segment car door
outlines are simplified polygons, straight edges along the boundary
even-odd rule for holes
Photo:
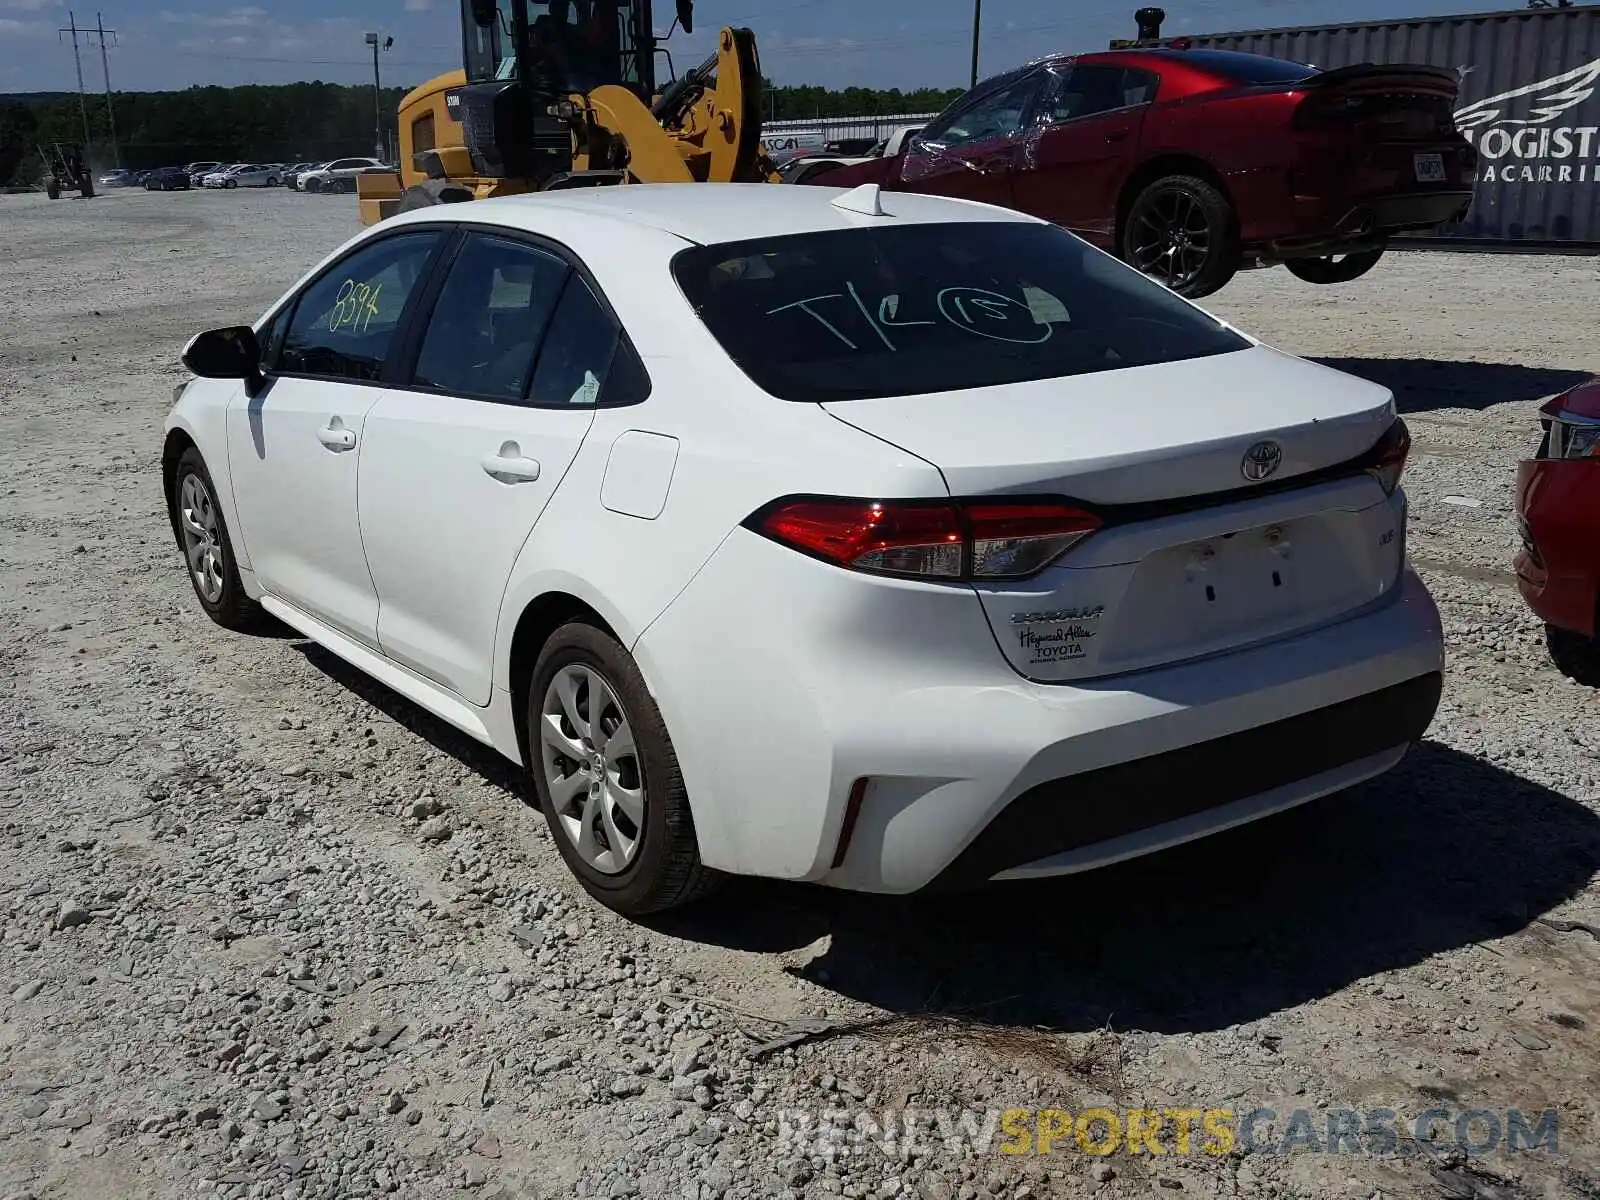
[[[1156,76],[1143,70],[1105,63],[1072,63],[1052,70],[1033,143],[1014,180],[1018,209],[1061,225],[1104,247],[1114,242],[1119,189],[1137,160],[1143,123],[1157,86]]]
[[[593,421],[596,407],[622,402],[643,369],[593,285],[556,249],[486,232],[471,232],[464,238],[417,340],[416,360],[409,387],[386,392],[367,417],[359,492],[364,550],[379,599],[378,636],[384,654],[479,706],[491,698],[494,642],[503,593],[518,554],[575,457]]]
[[[1013,172],[1017,154],[1037,101],[1043,77],[1042,71],[1032,71],[1019,78],[997,84],[932,124],[922,136],[914,141],[901,163],[898,189],[974,200],[1009,207],[1014,205]]]
[[[246,551],[264,590],[341,632],[375,648],[377,644],[377,596],[363,556],[357,510],[357,479],[365,417],[382,393],[382,377],[414,295],[444,237],[437,230],[415,230],[368,240],[321,274],[286,304],[262,330],[265,384],[252,398],[241,390],[227,413],[229,465]]]

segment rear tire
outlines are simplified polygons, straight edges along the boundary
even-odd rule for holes
[[[1589,687],[1600,687],[1600,641],[1575,632],[1546,624],[1546,642],[1552,662],[1561,673],[1578,684]]]
[[[204,611],[218,625],[237,632],[248,632],[261,626],[265,613],[245,592],[238,573],[231,540],[213,483],[199,450],[191,446],[180,457],[173,481],[169,512],[193,590]]]
[[[441,204],[466,202],[475,199],[474,191],[450,180],[438,179],[429,179],[406,189],[400,199],[397,212],[403,213]]]
[[[592,897],[620,914],[636,917],[684,905],[708,893],[721,879],[701,863],[692,815],[678,762],[662,717],[634,660],[610,635],[590,623],[572,622],[557,629],[541,650],[526,697],[528,758],[536,794],[556,845],[569,868]],[[637,823],[629,815],[623,798],[636,796]],[[621,745],[616,758],[605,757],[608,748]],[[578,756],[594,750],[600,755],[585,761]]]
[[[1200,298],[1222,289],[1238,270],[1240,263],[1236,218],[1229,200],[1214,184],[1199,176],[1171,175],[1152,181],[1137,195],[1128,211],[1119,240],[1123,260],[1186,298]]]
[[[1323,257],[1286,260],[1284,264],[1291,274],[1306,282],[1321,285],[1329,285],[1352,281],[1370,271],[1384,254],[1384,247],[1371,250]]]
[[[58,181],[53,178],[46,182],[46,193],[49,199],[54,200],[59,199],[61,195],[61,187]]]

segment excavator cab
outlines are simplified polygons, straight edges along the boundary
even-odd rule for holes
[[[363,174],[357,182],[363,224],[420,207],[531,191],[632,182],[757,182],[777,179],[760,146],[763,82],[753,34],[747,29],[723,28],[711,57],[658,89],[656,71],[660,45],[650,0],[460,0],[464,67],[428,81],[407,95],[400,104],[400,171]],[[693,0],[674,0],[674,26],[693,31]]]
[[[656,39],[651,0],[461,0],[466,84],[455,97],[475,174],[485,178],[527,179],[537,188],[574,170],[574,154],[585,150],[584,130],[573,133],[582,100],[605,88],[621,88],[649,109],[655,98]],[[608,161],[583,163],[586,170],[623,168],[616,148],[607,145]],[[677,23],[692,31],[693,0],[677,0]]]

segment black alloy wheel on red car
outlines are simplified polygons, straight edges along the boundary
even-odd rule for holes
[[[1240,264],[1236,222],[1231,203],[1217,186],[1198,176],[1176,175],[1159,178],[1145,187],[1133,201],[1122,230],[1122,256],[1125,261],[1185,298],[1198,298],[1218,291],[1234,276]]]

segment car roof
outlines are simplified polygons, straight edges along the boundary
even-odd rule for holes
[[[812,184],[650,184],[572,189],[476,201],[468,206],[431,207],[414,213],[419,219],[479,220],[540,233],[540,215],[555,209],[570,215],[584,214],[646,230],[659,231],[691,243],[708,244],[859,227],[879,219],[835,205],[847,189]],[[1036,219],[1014,211],[965,200],[900,192],[881,192],[879,201],[886,217],[912,223],[989,222],[1037,223]]]

